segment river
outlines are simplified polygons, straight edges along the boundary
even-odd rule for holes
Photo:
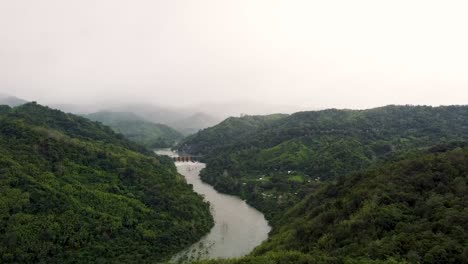
[[[201,181],[199,174],[201,170],[205,167],[205,163],[193,162],[176,162],[177,171],[186,178],[187,183],[193,185],[194,191],[204,196],[211,206],[211,212],[215,221],[215,224],[208,234],[199,241],[188,248],[178,253],[172,258],[171,262],[184,262],[201,259],[228,258],[244,256],[249,253],[266,239],[271,228],[262,213],[247,204],[237,196],[228,195],[217,192],[212,186]],[[154,151],[160,155],[165,155],[174,157],[178,154],[166,149]]]

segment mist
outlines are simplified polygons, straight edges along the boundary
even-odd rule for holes
[[[143,103],[182,108],[193,107],[236,113],[249,112],[289,112],[297,110],[331,107],[344,108],[366,108],[390,104],[467,104],[468,94],[468,37],[466,33],[468,3],[464,1],[429,1],[425,0],[385,1],[345,1],[209,0],[193,1],[105,0],[97,1],[41,0],[0,1],[0,92],[48,104],[67,104],[98,105],[100,109],[110,105]]]

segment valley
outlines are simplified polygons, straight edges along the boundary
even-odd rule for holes
[[[344,0],[322,1],[219,0],[134,0],[15,0],[0,0],[0,264],[468,264],[468,33],[468,1],[414,0],[398,1]]]
[[[192,185],[195,192],[203,196],[210,205],[211,212],[213,216],[215,224],[208,234],[199,241],[188,248],[177,254],[173,257],[171,262],[178,263],[182,262],[186,263],[204,259],[241,257],[249,253],[266,239],[271,228],[261,213],[248,205],[242,200],[235,196],[220,193],[213,189],[213,187],[201,181],[199,174],[201,169],[205,168],[205,164],[196,162],[176,162],[177,171],[184,176],[188,184]],[[156,150],[157,154],[175,157],[177,154],[167,149]]]
[[[297,113],[289,116],[248,116],[228,119],[215,126],[188,137],[177,146],[179,150],[201,156],[207,167],[201,174],[201,179],[211,184],[219,191],[238,195],[265,214],[273,228],[267,241],[258,247],[249,256],[235,260],[213,261],[209,263],[463,263],[468,254],[466,240],[468,215],[466,209],[467,178],[466,155],[468,128],[468,108],[464,106],[438,107],[389,106],[364,111],[330,110]],[[430,204],[437,199],[438,205]]]
[[[5,106],[0,107],[0,138],[2,173],[2,261],[6,263],[48,262],[53,263],[84,263],[95,260],[129,263],[153,263],[157,262],[218,264],[271,263],[367,263],[378,264],[411,263],[462,263],[468,256],[466,234],[468,227],[467,200],[468,154],[468,108],[464,106],[431,107],[411,106],[389,106],[361,111],[329,110],[259,116],[231,117],[216,125],[167,144],[185,154],[194,155],[203,162],[173,162],[178,153],[168,148],[151,151],[154,145],[140,144],[134,137],[143,137],[148,133],[159,133],[160,127],[149,126],[130,133],[119,134],[99,122],[51,109],[32,102],[12,108]],[[123,125],[126,130],[136,128],[130,123]],[[113,124],[120,123],[123,115],[119,115]]]

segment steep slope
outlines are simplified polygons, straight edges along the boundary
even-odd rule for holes
[[[300,112],[265,124],[249,117],[231,118],[212,128],[206,129],[182,142],[179,146],[180,150],[195,154],[201,154],[208,165],[201,178],[224,192],[240,195],[250,203],[264,212],[269,219],[273,219],[275,215],[299,201],[322,180],[333,180],[340,176],[368,167],[378,161],[406,151],[416,151],[441,143],[468,139],[468,106],[429,107],[425,106],[388,106],[367,110],[339,110],[333,109],[320,111]]]
[[[182,134],[174,129],[166,125],[153,123],[145,121],[140,117],[132,113],[124,112],[112,112],[103,111],[90,114],[85,116],[92,120],[101,122],[106,125],[110,126],[113,130],[124,135],[126,138],[149,148],[157,148],[170,147],[183,138]]]
[[[349,176],[340,178],[336,184],[326,184],[307,197],[283,215],[272,232],[268,241],[255,250],[252,255],[238,260],[220,261],[213,261],[209,263],[422,263],[426,264],[437,263],[443,264],[468,263],[468,207],[468,148],[455,148],[451,150],[433,150],[421,155],[411,155],[396,161],[388,162]]]
[[[177,172],[171,160],[147,152],[101,124],[31,103],[12,109],[5,107],[0,108],[0,210],[0,263],[152,263],[167,259],[171,254],[196,241],[208,231],[213,224],[208,205],[191,188]]]

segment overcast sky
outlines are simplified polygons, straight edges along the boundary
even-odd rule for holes
[[[243,100],[309,107],[363,108],[388,104],[468,104],[468,1],[394,0],[315,1],[309,0],[185,0],[0,0],[0,91],[39,102],[94,102],[116,100],[144,101],[165,104],[197,104],[207,101],[234,101]]]

